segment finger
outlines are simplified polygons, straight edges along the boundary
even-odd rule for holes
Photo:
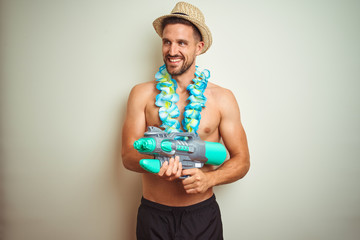
[[[195,189],[190,189],[185,191],[187,192],[185,193],[190,194],[195,194],[199,193],[199,191]]]
[[[169,165],[165,173],[167,177],[168,176],[171,176],[173,167],[174,167],[174,158],[170,158],[169,161]]]
[[[197,182],[201,182],[203,178],[202,179],[201,171],[199,169],[195,169],[192,171],[190,171],[189,177],[185,178],[182,183],[183,183],[184,187],[186,185],[192,184]],[[184,170],[182,174],[187,173],[189,172]],[[191,175],[192,174],[194,175]]]
[[[192,183],[190,184],[184,185],[184,189],[187,190],[191,189],[195,189],[199,187],[199,183],[195,182],[196,183]]]
[[[172,173],[174,175],[176,175],[177,171],[178,173],[180,159],[179,158],[178,156],[175,156],[174,163],[174,165]]]
[[[175,175],[176,178],[179,178],[181,176],[182,170],[182,164],[180,161],[179,165],[178,170]]]
[[[182,180],[182,182],[184,186],[186,185],[193,184],[195,181],[196,180],[194,176],[192,176],[184,174],[184,171],[182,171],[182,176],[187,176],[186,178]]]
[[[168,168],[168,161],[165,161],[162,165],[158,174],[159,176],[163,176],[166,171]]]
[[[184,190],[188,193],[201,193],[205,192],[207,188],[202,184],[198,182],[195,182],[195,183],[188,185],[184,186]]]
[[[198,170],[197,168],[192,168],[190,169],[184,169],[183,171],[183,175],[188,175],[192,176],[196,174]]]
[[[185,193],[189,194],[193,194],[197,193],[195,189],[190,189],[185,191],[187,192]]]
[[[185,176],[186,176],[188,177],[184,179],[185,183],[188,184],[195,181],[195,179],[196,178],[192,177],[196,175],[198,171],[197,170],[199,169],[194,168],[192,169],[186,169],[182,171],[182,175]]]

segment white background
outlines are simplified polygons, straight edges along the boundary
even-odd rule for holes
[[[152,28],[152,21],[159,16],[169,13],[176,1],[145,0],[121,1],[80,0],[48,1],[3,0],[0,7],[1,99],[1,240],[99,240],[134,239],[136,213],[141,195],[140,175],[124,170],[119,155],[121,141],[120,136],[129,91],[137,83],[153,80],[158,67],[162,64],[160,39]],[[216,187],[215,191],[222,211],[225,239],[273,240],[351,240],[360,239],[360,98],[360,1],[340,0],[296,0],[208,1],[200,0],[191,2],[201,9],[212,32],[214,43],[208,52],[198,58],[198,65],[211,70],[211,81],[233,91],[240,105],[243,124],[247,132],[251,157],[251,170],[245,178],[233,184]]]

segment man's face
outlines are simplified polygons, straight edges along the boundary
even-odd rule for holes
[[[163,59],[166,65],[167,71],[173,76],[178,76],[184,73],[195,63],[195,59],[197,55],[199,55],[203,47],[204,43],[199,41],[194,38],[193,27],[182,24],[169,24],[164,27],[162,38],[163,43],[162,46]]]

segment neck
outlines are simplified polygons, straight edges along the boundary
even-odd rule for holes
[[[194,79],[195,75],[195,61],[188,70],[182,74],[177,76],[173,76],[173,78],[177,83],[178,88],[179,92],[186,91],[187,86],[190,84],[192,84],[192,80]]]

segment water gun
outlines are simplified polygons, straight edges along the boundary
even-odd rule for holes
[[[201,140],[197,134],[193,132],[185,132],[167,133],[156,127],[149,126],[147,132],[145,132],[144,137],[134,142],[134,148],[141,154],[153,155],[155,159],[141,159],[139,163],[142,168],[152,173],[158,173],[163,163],[172,157],[179,156],[183,169],[197,168],[201,168],[205,165],[203,164],[220,165],[225,161],[227,155],[226,148],[221,143],[215,142],[209,142]]]

